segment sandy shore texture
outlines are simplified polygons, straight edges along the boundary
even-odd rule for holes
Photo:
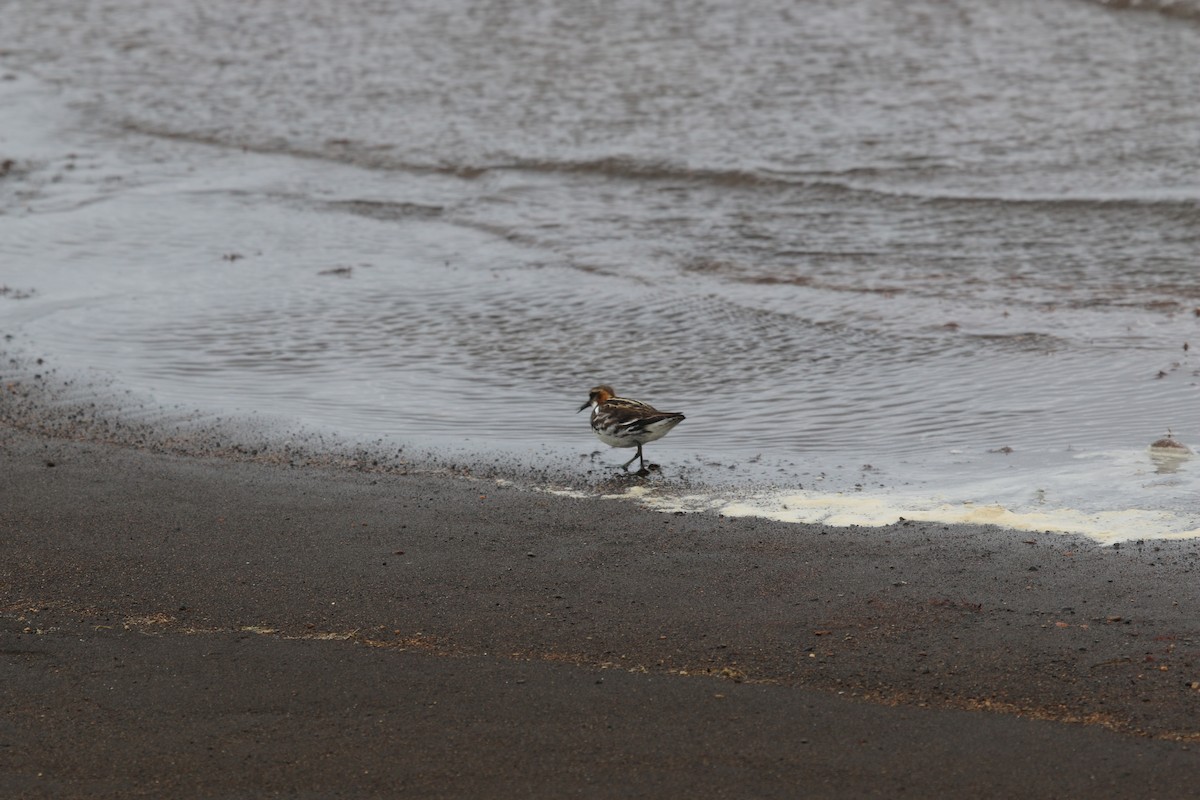
[[[1200,544],[1189,541],[1101,548],[1078,538],[903,522],[885,529],[842,529],[650,512],[620,501],[560,497],[436,475],[384,475],[184,458],[0,429],[0,653],[0,794],[7,797],[897,797],[1191,797],[1200,771]]]

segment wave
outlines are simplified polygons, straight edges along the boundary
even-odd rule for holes
[[[1160,14],[1164,16],[1176,19],[1185,19],[1200,22],[1200,3],[1193,0],[1088,0],[1093,4],[1116,11],[1128,11]]]
[[[615,155],[584,159],[529,159],[518,157],[462,163],[408,161],[374,144],[338,140],[318,144],[278,141],[256,143],[240,137],[224,137],[217,133],[178,131],[126,120],[122,126],[125,131],[148,136],[245,151],[350,164],[362,168],[474,180],[499,172],[521,172],[706,186],[724,189],[807,191],[826,195],[929,204],[1019,205],[1064,209],[1108,208],[1126,206],[1195,212],[1200,209],[1200,187],[1171,191],[1058,194],[1010,192],[978,192],[942,187],[887,184],[893,172],[885,167],[860,167],[837,171],[800,171],[763,167],[706,167],[627,155]]]
[[[753,169],[696,167],[624,156],[613,156],[586,160],[519,160],[455,169],[456,172],[484,173],[503,170],[587,175],[655,181],[708,184],[716,187],[802,189],[834,194],[873,196],[926,203],[951,203],[1012,204],[1083,208],[1097,206],[1108,207],[1122,205],[1200,209],[1200,187],[1178,192],[1139,192],[1079,194],[973,192],[949,189],[886,185],[890,171],[885,168],[855,168],[837,172],[808,172],[784,171],[768,168]]]

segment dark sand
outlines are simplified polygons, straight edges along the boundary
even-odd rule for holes
[[[654,513],[617,501],[567,499],[448,477],[367,474],[176,458],[119,447],[42,438],[0,426],[0,706],[0,797],[865,797],[1192,797],[1200,770],[1200,547],[1195,541],[1103,549],[1070,537],[912,523],[884,529],[842,529]]]

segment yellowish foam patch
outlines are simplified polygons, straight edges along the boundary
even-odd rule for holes
[[[593,496],[584,491],[567,488],[559,488],[548,487],[540,489],[542,492],[556,496],[566,497],[576,499],[584,499]]]
[[[620,493],[601,495],[605,499],[628,499],[643,500],[651,496],[650,490],[643,486],[633,486]]]
[[[999,504],[933,503],[912,498],[864,495],[801,493],[761,495],[729,502],[720,507],[720,513],[730,517],[750,516],[795,523],[816,523],[834,526],[883,526],[895,523],[902,519],[950,524],[986,524],[1024,531],[1039,531],[1083,535],[1103,544],[1142,539],[1178,539],[1200,537],[1197,520],[1184,518],[1172,512],[1136,509],[1089,512],[1069,508],[1026,510],[1011,510]]]
[[[1069,508],[1010,509],[998,503],[940,502],[927,498],[884,495],[799,492],[780,492],[733,499],[701,494],[683,495],[662,494],[638,485],[620,494],[603,495],[605,499],[633,500],[650,509],[665,512],[697,512],[714,510],[728,517],[755,517],[793,523],[822,524],[837,527],[882,527],[904,520],[951,524],[993,525],[1018,531],[1039,531],[1086,536],[1101,544],[1113,544],[1131,540],[1200,538],[1200,518],[1190,518],[1168,511],[1129,509],[1092,512]]]

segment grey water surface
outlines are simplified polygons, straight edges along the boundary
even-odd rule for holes
[[[600,447],[575,409],[601,381],[689,419],[647,452],[713,483],[919,490],[931,496],[1103,509],[1143,508],[1193,512],[1200,480],[1191,461],[1156,464],[1146,447],[1170,431],[1184,444],[1200,445],[1200,199],[1200,4],[1069,0],[466,2],[57,0],[2,3],[0,160],[14,161],[0,181],[0,319],[11,347],[158,403],[235,415],[263,413],[389,449],[406,444],[506,455],[518,464],[584,458]],[[603,453],[580,466],[624,462],[623,453]]]

